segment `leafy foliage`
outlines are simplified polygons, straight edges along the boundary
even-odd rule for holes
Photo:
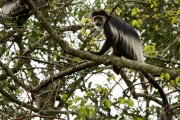
[[[0,105],[1,109],[0,113],[1,119],[33,119],[37,118],[52,119],[67,119],[72,120],[106,119],[110,120],[119,119],[135,120],[152,119],[156,119],[160,117],[163,111],[162,105],[156,90],[149,85],[137,72],[133,70],[125,69],[127,80],[123,77],[115,75],[109,66],[97,65],[75,56],[67,54],[65,49],[60,48],[59,41],[53,41],[53,35],[49,35],[45,28],[47,26],[42,26],[42,22],[33,15],[23,24],[22,28],[17,28],[16,23],[12,23],[11,18],[2,18],[0,25],[0,86]],[[64,40],[73,48],[79,50],[89,52],[94,51],[98,51],[102,45],[104,37],[100,32],[95,30],[93,27],[90,13],[95,9],[103,9],[119,17],[134,27],[138,32],[144,48],[145,60],[146,63],[166,69],[175,70],[179,75],[180,57],[180,13],[179,0],[168,1],[164,0],[141,0],[137,1],[111,0],[81,0],[49,0],[45,6],[37,6],[41,14],[59,35],[59,40]],[[159,75],[155,75],[154,79],[161,85],[167,95],[172,111],[171,116],[175,119],[180,119],[180,93],[180,77],[171,79],[170,73],[163,72]],[[137,99],[133,94],[133,88],[134,88]],[[128,84],[129,80],[132,85]]]

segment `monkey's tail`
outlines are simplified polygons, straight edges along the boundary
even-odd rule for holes
[[[158,89],[158,91],[162,99],[164,106],[165,116],[164,120],[171,120],[171,118],[172,117],[168,116],[169,108],[169,104],[166,96],[163,90],[159,85],[153,78],[152,76],[145,72],[142,72],[143,74],[149,82],[150,83],[157,89]]]

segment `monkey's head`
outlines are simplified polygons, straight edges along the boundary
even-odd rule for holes
[[[95,29],[102,30],[104,27],[104,25],[108,17],[109,16],[107,12],[103,10],[99,10],[101,11],[94,11],[92,14],[92,19],[93,17],[94,26],[97,28]]]

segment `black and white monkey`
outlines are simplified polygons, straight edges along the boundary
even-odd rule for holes
[[[103,30],[104,33],[106,38],[104,45],[102,47],[99,52],[90,52],[97,55],[101,55],[105,54],[112,46],[113,52],[112,54],[119,57],[123,56],[127,58],[132,60],[139,61],[143,62],[143,52],[141,43],[139,37],[137,33],[132,26],[131,26],[124,21],[121,20],[117,17],[109,15],[106,11],[102,10],[98,11],[94,11],[92,14],[92,17],[94,22],[94,26],[99,30]],[[144,75],[153,86],[158,89],[163,101],[165,109],[165,112],[169,113],[168,112],[169,106],[168,101],[165,94],[163,90],[156,81],[154,81],[153,77],[148,74],[144,72],[142,72]],[[113,71],[117,74],[121,73],[120,72],[120,69],[116,66],[113,66]]]
[[[104,35],[105,33],[106,40],[104,44],[99,52],[94,52],[94,54],[101,55],[102,55],[108,51],[111,47],[113,48],[113,52],[112,54],[119,57],[123,56],[129,59],[133,60],[142,61],[143,63],[143,55],[142,46],[137,33],[130,25],[125,22],[114,16],[108,15],[105,11],[101,10],[102,11],[96,11],[92,13],[92,15],[94,22],[95,27],[99,30],[104,30]],[[119,70],[116,66],[113,66],[113,71],[117,74],[119,74],[120,71]]]
[[[2,8],[0,15],[3,17],[12,17],[13,22],[16,22],[17,24],[17,26],[22,26],[23,23],[31,16],[30,12],[31,10],[26,7],[28,6],[25,6],[23,2],[20,1],[22,0],[4,0],[4,5],[3,3],[1,10]]]

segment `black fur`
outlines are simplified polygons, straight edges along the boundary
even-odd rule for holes
[[[92,13],[92,17],[99,15],[103,15],[108,18],[109,16],[107,12],[103,10],[99,10],[101,11],[95,11]]]

